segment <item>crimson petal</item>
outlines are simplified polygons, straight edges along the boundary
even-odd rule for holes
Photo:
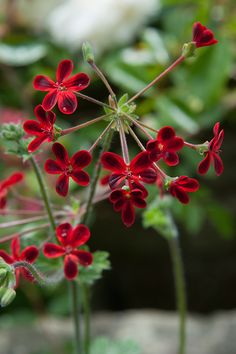
[[[135,207],[136,206],[138,208],[146,208],[147,204],[145,200],[141,198],[135,197],[136,198],[132,198],[132,201]]]
[[[162,128],[161,128],[158,133],[157,136],[157,140],[161,141],[159,142],[164,142],[164,143],[168,141],[168,140],[173,138],[174,136],[175,138],[175,132],[173,128],[169,126],[167,126]]]
[[[78,225],[77,225],[73,230],[71,234],[70,241],[70,245],[75,248],[78,247],[79,247],[84,244],[89,240],[90,236],[90,231],[88,227],[82,224]]]
[[[64,255],[65,254],[65,250],[62,246],[51,243],[46,243],[45,245],[44,243],[43,251],[44,255],[48,258],[56,258]]]
[[[121,211],[121,210],[126,202],[126,200],[124,199],[120,199],[116,201],[113,205],[114,210],[117,212]]]
[[[189,202],[189,197],[187,193],[181,188],[176,188],[175,191],[175,195],[180,202],[184,204],[188,204]]]
[[[12,255],[14,259],[18,259],[20,251],[20,240],[18,236],[14,238],[11,243],[11,249]]]
[[[126,176],[122,174],[114,173],[112,173],[109,177],[109,185],[111,189],[114,189],[120,186],[123,181],[125,180]]]
[[[47,139],[47,136],[43,135],[41,136],[36,138],[32,140],[30,144],[28,146],[28,152],[31,153],[37,150],[42,143]]]
[[[58,143],[54,143],[52,147],[52,150],[54,154],[58,161],[59,162],[64,166],[66,167],[69,163],[69,158],[68,153],[64,146],[62,144]]]
[[[125,226],[129,227],[132,226],[135,220],[135,213],[134,208],[132,204],[129,200],[127,200],[122,209],[122,220],[125,225]]]
[[[121,157],[117,154],[110,152],[106,152],[102,154],[101,161],[103,168],[110,170],[114,172],[121,172],[121,173],[126,169],[126,165],[122,157]]]
[[[63,246],[66,246],[70,244],[71,236],[73,228],[72,227],[69,223],[61,223],[56,229],[56,234],[59,241]]]
[[[17,173],[13,173],[10,177],[9,176],[6,180],[2,181],[1,186],[1,188],[7,188],[17,183],[22,181],[24,177],[24,174],[20,172],[15,172]]]
[[[115,202],[120,199],[123,198],[123,190],[119,189],[120,190],[116,190],[114,191],[110,194],[109,199],[111,202]]]
[[[5,251],[4,250],[0,250],[0,257],[2,257],[5,262],[9,264],[10,264],[14,263],[14,259]]]
[[[67,59],[65,60],[63,60],[59,63],[56,74],[56,78],[58,83],[62,83],[72,72],[73,68],[73,62],[71,60]]]
[[[88,87],[90,80],[87,74],[83,73],[78,73],[69,79],[64,82],[65,87],[70,90],[76,91],[80,91]]]
[[[78,169],[79,170],[73,170],[71,174],[72,179],[79,185],[82,186],[86,186],[88,185],[90,181],[90,177],[89,177],[88,173],[82,170]]]
[[[21,260],[24,260],[30,263],[32,263],[36,260],[39,255],[39,251],[37,247],[33,245],[34,246],[29,246],[24,249],[21,254],[20,257]]]
[[[78,258],[79,263],[83,266],[87,266],[91,265],[93,261],[93,257],[91,253],[87,251],[81,250],[73,250],[72,253],[74,255]]]
[[[81,150],[74,154],[71,159],[71,163],[74,169],[75,168],[83,168],[89,165],[92,159],[92,157],[90,153],[86,150]]]
[[[155,183],[157,178],[157,172],[152,168],[148,168],[144,170],[139,173],[140,180],[145,183],[150,184]]]
[[[23,125],[23,129],[24,129],[26,133],[34,135],[39,136],[42,134],[42,128],[40,123],[36,121],[32,120],[27,120]]]
[[[52,160],[53,159],[48,159],[45,164],[44,167],[45,171],[50,174],[61,174],[63,170],[61,164],[56,161]]]
[[[216,153],[213,154],[214,168],[217,176],[218,176],[223,172],[224,168],[222,160]]]
[[[168,164],[170,166],[174,166],[178,164],[179,163],[179,159],[178,155],[174,152],[167,152],[163,154],[163,159],[167,165]]]
[[[45,110],[48,111],[52,110],[53,108],[56,104],[58,97],[58,93],[57,89],[54,89],[47,93],[42,102],[42,105]]]
[[[64,272],[65,276],[68,280],[72,280],[77,276],[78,272],[78,260],[76,256],[72,255],[66,255],[64,261]]]
[[[77,107],[77,99],[74,93],[72,92],[66,91],[62,91],[58,93],[58,107],[61,112],[65,114],[70,114],[74,113]]]
[[[152,162],[149,157],[149,153],[146,151],[144,151],[136,155],[136,157],[132,160],[130,164],[130,168],[133,173],[138,173],[142,171],[142,170],[147,168],[151,166],[152,164]]]
[[[60,195],[64,197],[66,197],[68,193],[69,187],[69,176],[65,175],[61,175],[57,180],[56,185],[56,192]]]
[[[49,91],[55,88],[55,82],[50,79],[49,77],[42,75],[38,75],[34,78],[33,85],[36,90],[45,91]]]
[[[211,157],[210,153],[208,152],[203,160],[199,163],[198,168],[198,173],[200,174],[204,174],[208,172],[206,171],[208,171],[210,167]]]

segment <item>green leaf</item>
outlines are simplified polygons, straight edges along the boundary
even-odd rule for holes
[[[122,95],[118,102],[118,106],[120,107],[127,102],[129,97],[127,93],[123,95]]]
[[[79,272],[79,281],[84,284],[91,285],[97,280],[100,279],[104,270],[109,270],[110,268],[110,262],[108,258],[109,257],[109,253],[104,251],[97,251],[93,253],[93,264],[88,267],[82,267],[81,265]]]
[[[161,35],[159,31],[153,28],[149,28],[145,29],[142,37],[145,43],[149,48],[153,55],[153,60],[163,65],[165,65],[169,60],[169,55],[164,42],[163,40],[163,36]]]
[[[141,351],[139,347],[134,341],[130,340],[120,341],[110,340],[109,338],[103,337],[99,337],[94,340],[91,346],[90,353],[91,354],[141,354]]]
[[[47,48],[44,44],[34,43],[22,45],[11,45],[3,43],[0,43],[0,62],[6,64],[6,65],[17,66],[29,65],[39,60],[45,56],[47,52]]]

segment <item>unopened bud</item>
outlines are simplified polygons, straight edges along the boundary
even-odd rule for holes
[[[191,42],[187,43],[186,42],[183,46],[182,51],[182,56],[184,56],[186,58],[193,57],[195,53],[196,46],[195,43]]]
[[[7,270],[3,268],[0,268],[0,285],[5,279],[7,274]]]
[[[92,46],[91,45],[89,42],[84,42],[82,46],[82,50],[84,59],[85,61],[91,64],[94,63],[95,60]]]
[[[9,305],[14,299],[16,295],[16,293],[14,289],[10,288],[1,288],[0,297],[1,295],[0,303],[1,307],[5,307]]]

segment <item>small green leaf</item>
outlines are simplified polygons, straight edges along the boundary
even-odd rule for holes
[[[125,94],[120,98],[118,102],[118,106],[120,107],[127,102],[129,97],[127,93]]]
[[[109,270],[110,268],[110,262],[108,258],[109,257],[109,253],[104,251],[97,251],[93,253],[93,264],[88,267],[82,267],[81,265],[79,272],[79,281],[84,284],[91,285],[97,280],[100,279],[104,270]]]

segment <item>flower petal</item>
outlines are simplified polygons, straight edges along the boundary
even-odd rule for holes
[[[48,159],[45,164],[44,167],[45,171],[50,174],[61,174],[63,170],[62,166],[61,165],[61,164],[54,160],[50,159]]]
[[[34,79],[33,83],[34,89],[42,91],[50,91],[55,88],[55,82],[50,79],[49,77],[42,75],[37,75]]]
[[[28,152],[31,153],[37,150],[42,143],[47,139],[47,136],[43,135],[41,136],[36,138],[32,140],[28,146]]]
[[[36,121],[32,120],[27,120],[23,125],[23,129],[24,129],[26,133],[33,135],[40,136],[42,135],[42,127],[40,123]]]
[[[213,153],[214,168],[217,176],[221,175],[222,171],[223,173],[224,168],[222,160],[219,155],[218,155],[215,153]]]
[[[211,156],[209,152],[208,152],[203,160],[199,163],[198,168],[198,172],[199,174],[203,174],[207,173],[208,169],[209,171],[211,160]]]
[[[78,169],[79,170],[73,170],[71,174],[72,179],[79,185],[82,186],[86,186],[88,185],[90,181],[90,177],[89,177],[88,173],[82,170]]]
[[[143,182],[149,184],[155,183],[157,178],[157,172],[152,168],[148,168],[144,170],[139,173],[139,179]]]
[[[20,240],[18,236],[14,238],[11,243],[11,252],[14,259],[17,260],[19,256],[20,252]]]
[[[17,183],[22,181],[24,177],[24,174],[20,172],[15,172],[17,173],[14,173],[9,177],[1,182],[1,187],[2,189],[7,188],[8,188],[13,185],[17,184]]]
[[[133,206],[130,200],[127,200],[122,209],[122,215],[121,213],[123,223],[128,227],[132,226],[135,220],[135,211]]]
[[[146,198],[148,196],[148,192],[144,186],[140,183],[137,181],[132,181],[132,183],[130,185],[131,191],[132,191],[136,189],[140,190],[142,193],[142,198]]]
[[[168,126],[161,128],[158,133],[157,136],[157,140],[161,142],[161,143],[165,143],[170,139],[174,138],[175,136],[175,132],[173,128],[169,126]]]
[[[74,169],[79,168],[81,169],[87,166],[91,163],[92,157],[90,153],[86,150],[82,150],[77,152],[72,156],[71,161],[71,163]]]
[[[122,173],[126,168],[127,167],[122,157],[121,157],[117,154],[110,152],[105,152],[104,154],[103,152],[101,159],[101,163],[104,169],[110,170],[114,172],[118,172]]]
[[[110,194],[109,199],[111,202],[115,202],[122,198],[123,198],[123,192],[120,188],[119,190],[116,190],[114,191]]]
[[[15,263],[14,262],[13,256],[12,258],[5,250],[4,250],[0,250],[0,257],[2,257],[5,262],[9,264]]]
[[[68,153],[64,146],[62,144],[58,143],[54,143],[52,147],[52,150],[56,158],[61,164],[63,166],[67,167],[67,166],[69,163],[69,158]]]
[[[64,255],[65,253],[65,249],[61,246],[56,244],[50,243],[45,243],[43,249],[43,253],[45,257],[50,258],[56,258]]]
[[[47,93],[42,102],[42,105],[45,110],[48,111],[52,110],[54,106],[55,106],[58,99],[58,93],[57,89],[53,89],[55,90],[52,90],[48,93]]]
[[[30,263],[32,263],[36,260],[39,255],[39,251],[37,247],[33,245],[31,246],[29,246],[24,249],[21,254],[20,257],[21,260],[24,260]]]
[[[198,190],[199,188],[199,183],[196,179],[187,177],[188,176],[180,176],[177,181],[178,185],[186,191],[189,192],[194,192]]]
[[[70,254],[70,255],[65,256],[64,263],[64,272],[65,276],[68,280],[72,280],[77,276],[78,272],[78,260],[76,256]]]
[[[69,176],[68,176],[64,174],[60,176],[59,176],[56,183],[56,192],[60,195],[64,197],[66,197],[68,193],[69,187]]]
[[[48,112],[44,110],[42,105],[37,105],[34,110],[34,113],[37,118],[42,125],[48,127],[53,124],[54,124],[55,120],[56,120],[56,116],[54,112],[48,111]]]
[[[91,265],[93,261],[93,257],[91,253],[87,251],[81,250],[73,250],[72,253],[72,255],[75,255],[78,259],[79,263],[83,266],[87,266]]]
[[[73,62],[71,60],[67,59],[66,60],[62,60],[59,64],[57,68],[56,77],[57,81],[59,84],[63,82],[63,80],[67,78],[72,72],[73,68]]]
[[[121,211],[121,210],[123,207],[126,201],[125,199],[120,199],[116,201],[113,205],[114,210],[117,212]]]
[[[73,229],[73,230],[71,234],[70,241],[70,245],[74,248],[79,247],[84,244],[89,240],[90,236],[90,231],[88,227],[82,224],[78,225]]]
[[[146,208],[147,204],[145,200],[141,198],[135,197],[136,198],[132,198],[132,201],[133,205],[137,207],[138,208]]]
[[[184,204],[188,204],[190,199],[189,198],[188,194],[181,188],[176,188],[175,191],[175,195],[178,200],[182,203]]]
[[[72,227],[70,223],[66,222],[59,225],[56,229],[56,235],[60,243],[64,246],[66,246],[70,244],[71,237],[73,228]]]
[[[111,189],[116,189],[114,188],[120,187],[121,183],[125,180],[126,176],[122,174],[118,173],[112,173],[109,178],[109,185]]]
[[[69,91],[60,91],[62,92],[58,93],[58,107],[60,111],[64,114],[70,114],[74,113],[77,107],[77,99],[74,93]]]
[[[87,74],[83,73],[79,73],[73,76],[69,79],[64,82],[64,86],[65,85],[67,89],[75,91],[80,91],[88,87],[90,82],[90,79]]]
[[[148,168],[152,166],[152,162],[149,157],[149,153],[146,151],[144,151],[136,155],[136,157],[132,160],[130,164],[130,168],[133,173],[138,173],[142,171],[144,169]]]
[[[167,152],[163,154],[163,159],[167,165],[172,166],[174,166],[178,164],[179,163],[179,159],[178,155],[174,152]]]
[[[182,138],[178,137],[174,136],[176,137],[174,137],[168,141],[165,147],[166,149],[167,150],[172,152],[180,150],[184,146],[184,142]]]

